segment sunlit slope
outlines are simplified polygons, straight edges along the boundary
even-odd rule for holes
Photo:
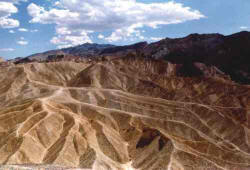
[[[250,87],[235,84],[216,75],[208,77],[178,77],[176,73],[176,66],[169,63],[138,59],[119,59],[113,61],[90,64],[67,62],[41,64],[37,63],[0,68],[0,162],[6,169],[11,168],[29,167],[33,168],[46,167],[51,169],[62,168],[73,168],[102,170],[130,170],[134,169],[143,170],[187,170],[222,169],[233,170],[238,169],[242,170],[250,168],[250,126],[249,122],[250,106]]]

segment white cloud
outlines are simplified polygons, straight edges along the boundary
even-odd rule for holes
[[[19,28],[18,31],[23,32],[28,32],[29,30],[25,28]]]
[[[30,30],[31,33],[34,33],[40,31],[37,29],[33,29],[35,30]]]
[[[118,29],[113,32],[112,33],[110,36],[105,38],[105,40],[110,41],[108,42],[113,42],[121,40],[127,40],[129,36],[130,37],[134,37],[131,39],[132,41],[136,40],[133,38],[136,37],[141,39],[145,39],[144,38],[141,34],[142,31],[136,30],[136,28],[140,28],[144,26],[143,25],[138,23],[136,24],[129,26],[131,27],[126,28]]]
[[[16,50],[12,48],[3,48],[1,49],[0,50],[2,52],[10,52]]]
[[[87,33],[85,33],[85,35],[78,36],[70,35],[60,35],[56,37],[53,37],[50,42],[53,44],[57,45],[58,48],[65,48],[78,45],[81,44],[88,43],[92,43],[91,39],[87,36]]]
[[[19,26],[19,21],[14,19],[10,18],[12,14],[17,13],[18,11],[18,10],[12,2],[13,1],[2,1],[0,0],[0,27],[5,28],[14,28]]]
[[[72,21],[73,20],[76,22],[78,19],[79,14],[76,12],[71,12],[70,10],[66,9],[58,9],[52,8],[51,10],[47,11],[42,7],[35,5],[37,4],[31,3],[27,8],[29,15],[33,17],[31,21],[29,22],[34,23],[40,23],[45,24],[54,23],[59,24],[63,22],[67,23]]]
[[[98,36],[99,39],[104,39],[105,38],[104,35],[100,34]]]
[[[245,26],[241,26],[240,29],[245,30],[246,30],[250,27]]]
[[[120,29],[117,30],[110,35],[110,36],[105,38],[105,40],[110,41],[108,42],[113,42],[117,41],[122,40],[122,38],[125,32],[124,32]]]
[[[29,0],[0,0],[0,2],[8,2],[12,3],[17,4],[20,2],[27,2]]]
[[[0,27],[5,28],[14,28],[19,26],[19,21],[14,19],[3,17],[1,18],[0,19]]]
[[[13,30],[9,30],[9,33],[14,34],[16,32]]]
[[[60,4],[59,0],[58,2],[57,0],[54,4],[54,6],[59,6]]]
[[[57,48],[65,48],[74,46],[85,43],[92,43],[92,41],[88,35],[88,34],[93,32],[89,31],[79,30],[74,30],[70,31],[66,29],[63,28],[59,29],[61,28],[57,29],[56,30],[57,36],[53,37],[50,42],[53,44],[57,45]]]
[[[114,41],[125,40],[132,37],[144,38],[141,34],[140,28],[146,27],[157,28],[161,25],[164,25],[181,23],[192,20],[197,20],[206,17],[197,10],[194,10],[189,7],[185,7],[180,3],[171,2],[155,3],[142,3],[135,0],[70,0],[59,0],[54,7],[48,10],[33,3],[30,4],[27,9],[29,14],[32,18],[31,23],[56,24],[57,39],[62,39],[69,35],[76,36],[81,36],[81,31],[88,32],[87,37],[91,30],[92,31],[97,32],[112,31],[111,35],[104,38],[108,41]],[[75,33],[71,31],[75,29]]]
[[[38,32],[38,29],[28,30],[30,29],[23,28],[19,28],[18,31],[23,32],[29,32],[33,33]]]
[[[162,37],[150,37],[150,40],[153,41],[159,41],[163,39]]]
[[[28,45],[28,41],[23,40],[19,40],[18,42],[17,40],[17,44],[22,45]]]
[[[17,13],[18,11],[18,10],[12,3],[8,2],[1,2],[0,0],[0,17],[4,17],[8,16],[13,13]]]
[[[56,33],[62,35],[70,35],[71,33],[70,29],[69,31],[67,27],[59,27],[56,29]]]

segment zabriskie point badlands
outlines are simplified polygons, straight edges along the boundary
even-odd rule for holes
[[[0,170],[250,170],[250,34],[247,30],[250,17],[244,13],[250,10],[250,3],[240,0],[236,4],[230,0],[218,2],[204,2],[205,6],[196,2],[169,1],[115,0],[72,1],[66,0],[53,1],[11,0],[0,0],[0,34],[1,40],[0,57]],[[224,14],[238,9],[236,16],[223,20]],[[215,31],[214,25],[219,33],[206,33]],[[163,36],[173,38],[154,37],[154,35]]]

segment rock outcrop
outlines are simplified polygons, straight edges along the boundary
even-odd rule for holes
[[[25,64],[0,69],[0,163],[3,169],[46,169],[63,169],[124,170],[194,170],[246,170],[250,169],[250,126],[249,122],[250,106],[250,87],[237,84],[224,77],[223,73],[212,67],[208,67],[212,72],[200,72],[203,74],[196,76],[182,75],[178,65],[174,64],[147,59],[125,58],[91,64],[67,62]],[[203,68],[202,64],[196,63],[194,67]]]
[[[1,56],[0,58],[0,63],[2,62],[6,62],[5,61]]]

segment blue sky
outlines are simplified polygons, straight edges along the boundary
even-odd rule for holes
[[[166,37],[182,37],[192,33],[221,33],[226,35],[245,30],[250,30],[250,1],[246,0],[223,0],[211,1],[189,0],[177,0],[173,1],[163,0],[68,0],[0,0],[0,38],[1,42],[0,49],[0,55],[6,59],[27,56],[34,53],[60,48],[74,46],[88,42],[93,43],[107,43],[119,45],[131,44],[136,42],[143,41],[153,42]]]

